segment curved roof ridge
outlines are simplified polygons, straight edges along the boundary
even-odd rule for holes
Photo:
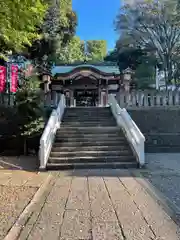
[[[66,74],[75,70],[76,69],[85,68],[85,69],[89,68],[93,69],[97,71],[98,69],[98,71],[110,74],[112,73],[113,74],[118,74],[120,73],[119,70],[118,66],[101,65],[85,64],[78,64],[80,65],[69,66],[71,65],[67,66],[69,65],[54,66],[52,69],[52,74],[53,76],[57,74]]]

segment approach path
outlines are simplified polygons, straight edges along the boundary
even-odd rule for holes
[[[69,240],[116,240],[175,240],[180,239],[179,228],[156,201],[145,190],[136,179],[131,176],[129,170],[79,170],[77,171],[62,173],[57,176],[55,183],[39,211],[36,217],[32,215],[31,219],[27,223],[18,239],[39,240],[41,239],[46,240],[52,239]]]

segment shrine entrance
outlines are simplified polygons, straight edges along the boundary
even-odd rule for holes
[[[58,95],[60,91],[64,92],[66,99],[66,106],[68,107],[85,106],[83,107],[90,106],[94,106],[101,107],[108,106],[108,94],[115,93],[119,90],[121,82],[118,68],[115,66],[109,66],[101,65],[103,66],[95,65],[91,65],[83,64],[85,65],[61,66],[56,67],[59,72],[55,73],[51,88],[52,90],[53,102],[56,101]]]
[[[86,90],[80,89],[76,89],[74,93],[74,97],[76,100],[76,106],[98,106],[98,100],[99,102],[98,95],[98,90],[96,89],[84,89]]]

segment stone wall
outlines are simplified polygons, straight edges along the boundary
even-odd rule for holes
[[[156,107],[152,108],[140,108],[128,109],[128,111],[135,122],[145,136],[146,138],[145,151],[148,152],[180,152],[180,107],[173,107],[175,108],[169,107]]]

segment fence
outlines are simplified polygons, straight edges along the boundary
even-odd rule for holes
[[[121,107],[149,107],[168,106],[180,106],[180,91],[151,91],[153,90],[147,91],[143,91],[137,90],[139,91],[133,91],[129,93],[121,92],[117,93],[116,98]]]

